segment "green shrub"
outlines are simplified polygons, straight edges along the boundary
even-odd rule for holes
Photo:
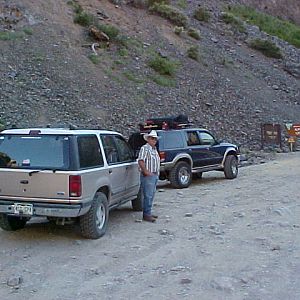
[[[176,25],[186,27],[188,23],[188,19],[186,15],[178,9],[170,5],[164,4],[155,3],[148,9],[152,12],[156,13],[161,16],[167,19]]]
[[[117,66],[120,65],[124,65],[127,63],[123,60],[117,59],[113,61],[113,64]]]
[[[242,33],[245,33],[246,31],[246,30],[242,21],[236,17],[232,14],[228,13],[224,13],[223,15],[222,13],[221,19],[227,24],[233,25],[232,26],[233,28]]]
[[[112,25],[100,24],[96,24],[96,27],[104,33],[112,40],[116,39],[119,33],[119,29]]]
[[[184,27],[180,26],[175,26],[174,28],[174,32],[176,35],[180,35],[184,30]]]
[[[192,59],[198,61],[199,61],[199,47],[196,45],[192,46],[187,50],[187,56]]]
[[[23,32],[27,35],[32,35],[33,33],[33,32],[32,28],[27,27],[23,29]]]
[[[229,7],[228,11],[234,15],[240,17],[248,23],[258,26],[261,30],[271,35],[276,36],[299,48],[300,48],[300,26],[290,22],[259,12],[252,8],[245,6],[235,6],[233,7]]]
[[[188,34],[188,35],[197,40],[200,40],[201,36],[200,38],[200,34],[199,30],[198,30],[194,28],[190,27],[187,32]]]
[[[205,9],[206,8],[200,7],[194,11],[194,18],[198,20],[199,21],[201,21],[208,22],[210,18],[210,13]]]
[[[95,54],[91,54],[90,56],[89,54],[89,59],[90,59],[92,63],[97,64],[101,63],[100,62],[100,57],[99,56]]]
[[[148,0],[147,2],[149,7],[153,6],[155,4],[170,4],[170,0]]]
[[[178,0],[177,2],[177,6],[181,8],[182,9],[186,9],[188,5],[187,2],[187,0]]]
[[[95,20],[93,16],[93,15],[90,14],[83,11],[81,12],[76,14],[74,18],[74,23],[76,23],[82,26],[87,27],[93,24],[94,24]]]
[[[73,0],[69,1],[68,0],[67,4],[73,7],[74,12],[77,14],[81,13],[82,11],[83,13],[83,9],[80,4],[79,4],[75,1],[71,1]]]
[[[176,71],[178,67],[178,63],[175,61],[168,58],[162,57],[159,55],[157,54],[153,57],[152,57],[148,63],[149,66],[161,75],[167,75],[171,76],[175,75]]]
[[[130,71],[124,71],[123,74],[127,79],[136,83],[143,83],[143,80],[142,80],[138,78]]]
[[[155,74],[155,75],[149,77],[155,82],[155,83],[161,86],[166,87],[174,87],[176,84],[176,82],[172,77],[160,75],[159,74]]]
[[[22,32],[4,31],[6,32],[0,32],[0,40],[6,41],[10,40],[14,40],[24,38],[25,34],[22,30]]]
[[[250,46],[254,49],[258,50],[264,54],[265,56],[279,59],[283,57],[282,56],[280,49],[272,42],[267,40],[255,39],[250,42]]]
[[[129,56],[129,52],[131,57],[133,55],[136,56],[143,56],[146,50],[144,45],[142,41],[136,38],[131,37],[122,35],[118,35],[115,40],[114,42],[118,45],[119,49],[119,53],[120,55],[125,57]]]
[[[129,37],[130,36],[119,35],[116,39],[116,40],[120,46],[122,46],[127,49],[139,49],[143,48],[143,43],[139,40],[135,38]]]
[[[118,54],[123,57],[127,57],[128,55],[128,50],[125,48],[121,48],[118,50]]]

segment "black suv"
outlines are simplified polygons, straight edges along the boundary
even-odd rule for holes
[[[160,137],[157,146],[161,160],[161,164],[160,179],[168,179],[173,187],[178,188],[185,188],[190,185],[193,177],[201,178],[203,172],[215,170],[219,170],[224,172],[226,178],[233,179],[237,177],[239,160],[239,150],[237,146],[233,144],[218,141],[208,130],[204,129],[191,127],[188,122],[176,122],[176,120],[181,118],[174,118],[157,118],[147,120],[145,124],[140,125],[140,131],[131,135],[129,142],[137,154],[140,148],[145,142],[142,135],[150,129],[155,129]]]

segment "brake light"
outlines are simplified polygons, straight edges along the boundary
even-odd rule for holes
[[[74,197],[80,197],[82,192],[81,176],[77,175],[70,175],[69,178],[69,196]]]
[[[163,122],[162,125],[162,130],[166,130],[169,129],[168,123],[167,122]]]
[[[166,153],[164,152],[159,152],[160,160],[161,162],[165,161],[166,157]]]

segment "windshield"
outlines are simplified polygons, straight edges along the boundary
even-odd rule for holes
[[[15,168],[38,169],[69,169],[69,137],[61,135],[57,136],[53,135],[40,135],[36,136],[24,135],[0,135],[0,167],[5,168]]]

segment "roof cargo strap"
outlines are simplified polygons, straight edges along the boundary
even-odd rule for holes
[[[140,131],[148,131],[152,129],[162,130],[173,129],[180,129],[188,127],[192,125],[191,121],[190,123],[187,116],[181,114],[177,116],[162,117],[158,118],[151,118],[146,120],[144,124],[139,124],[140,128]]]

